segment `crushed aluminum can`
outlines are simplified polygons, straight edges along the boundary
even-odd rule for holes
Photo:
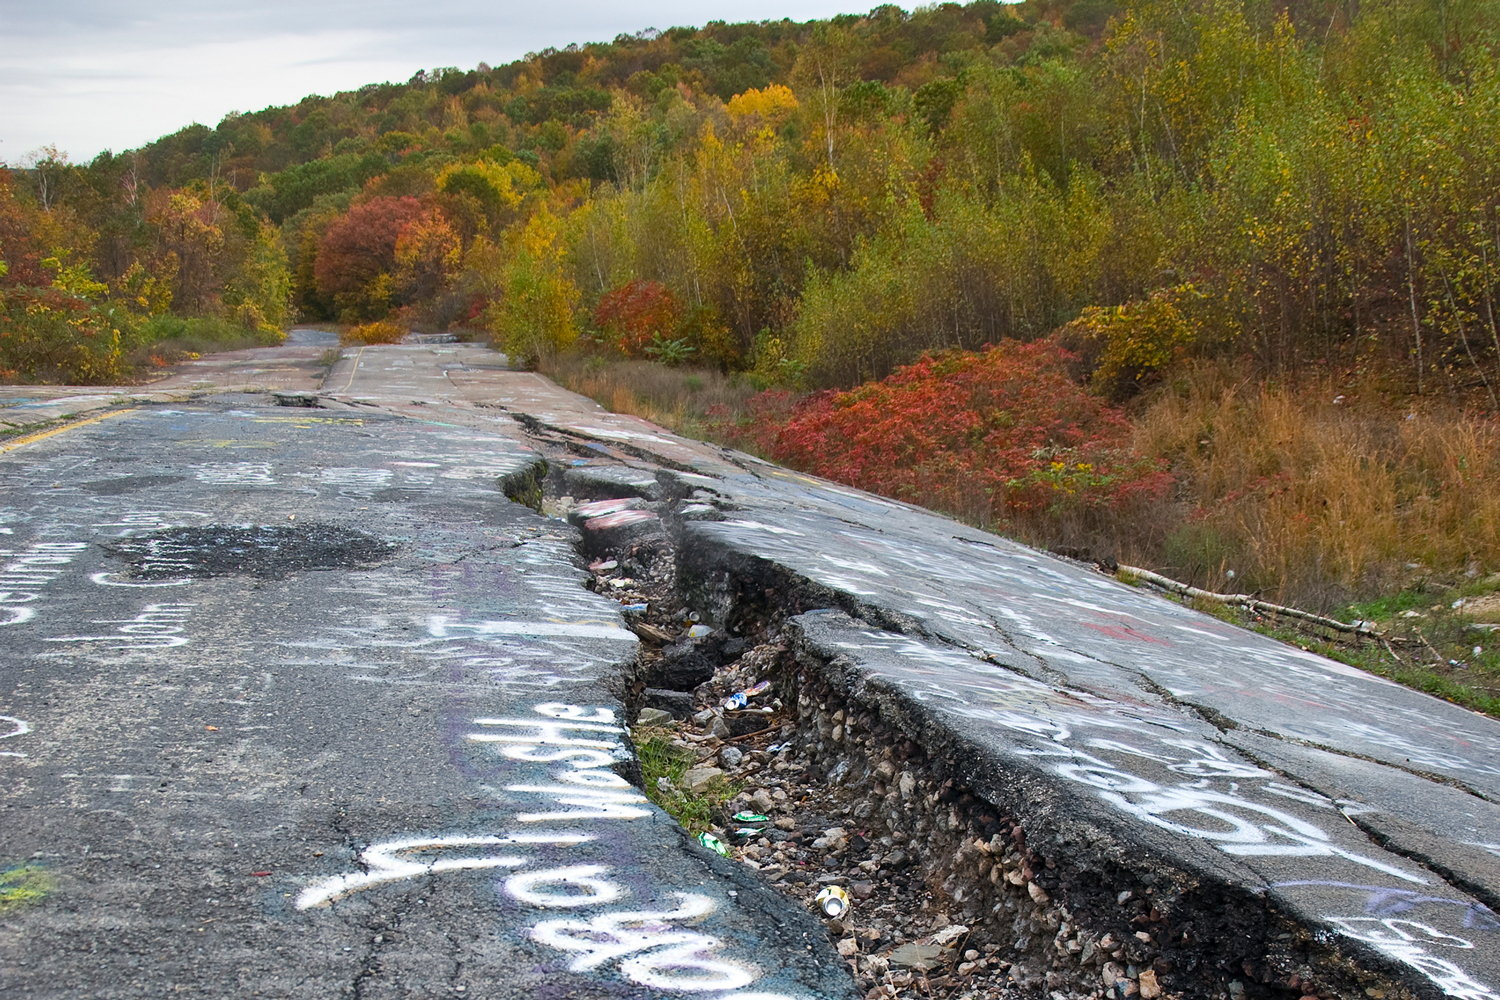
[[[743,823],[766,823],[770,821],[768,815],[747,811],[735,813],[732,818],[736,821]]]
[[[734,830],[733,832],[736,837],[743,839],[748,839],[759,836],[763,833],[763,828],[753,827],[742,827]]]
[[[821,909],[824,914],[831,918],[843,917],[848,911],[851,905],[850,896],[842,887],[832,885],[824,888],[815,896],[815,901]]]
[[[725,700],[723,707],[727,709],[736,709],[743,708],[751,698],[755,697],[769,690],[771,686],[770,680],[762,680],[756,684],[732,695]]]
[[[703,846],[722,856],[727,856],[729,851],[729,847],[720,840],[720,839],[709,833],[705,832],[698,836],[698,842]]]

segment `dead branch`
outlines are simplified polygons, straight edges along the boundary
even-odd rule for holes
[[[1298,609],[1265,602],[1245,594],[1223,594],[1199,589],[1145,569],[1121,564],[1119,570],[1166,590],[1194,599],[1203,599],[1226,604],[1244,607],[1255,611],[1299,619],[1341,632],[1389,639],[1374,629],[1373,623],[1360,620],[1346,623]]]

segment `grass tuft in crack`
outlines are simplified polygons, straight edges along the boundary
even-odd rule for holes
[[[632,733],[644,780],[644,790],[648,797],[693,834],[708,831],[717,813],[741,790],[741,786],[720,777],[714,777],[695,791],[687,786],[686,774],[701,763],[693,748],[674,741],[674,727],[637,726]]]

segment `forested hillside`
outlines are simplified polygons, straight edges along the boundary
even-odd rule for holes
[[[448,69],[189,127],[138,150],[74,165],[47,153],[0,185],[0,255],[8,266],[1,365],[18,377],[118,378],[107,356],[114,329],[129,342],[154,314],[211,317],[251,328],[280,328],[293,318],[480,328],[520,355],[545,354],[586,335],[631,353],[696,360],[802,386],[850,386],[935,349],[1038,338],[1065,324],[1106,393],[1121,398],[1169,358],[1187,353],[1251,355],[1270,370],[1309,363],[1398,362],[1420,386],[1490,384],[1500,343],[1492,301],[1500,275],[1500,105],[1494,5],[1433,0],[1342,2],[1031,0],[1011,6],[980,0],[904,11],[893,5],[817,23],[707,24],[546,51],[500,68]],[[73,330],[87,350],[56,351]]]

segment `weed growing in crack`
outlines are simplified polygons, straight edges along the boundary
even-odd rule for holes
[[[688,787],[686,776],[700,761],[691,748],[675,743],[673,729],[659,726],[638,726],[633,735],[647,796],[692,833],[706,832],[713,824],[715,815],[732,798],[740,792],[742,786],[720,777],[714,777],[696,791]]]

